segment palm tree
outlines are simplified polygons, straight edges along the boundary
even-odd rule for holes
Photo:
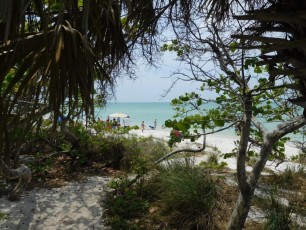
[[[114,84],[116,73],[129,65],[133,48],[139,40],[144,39],[152,44],[150,41],[155,33],[155,26],[154,21],[155,13],[151,4],[147,1],[77,0],[70,1],[58,0],[45,1],[17,0],[1,0],[0,5],[0,109],[0,168],[4,169],[14,155],[12,149],[19,151],[24,136],[43,114],[53,111],[54,117],[58,117],[65,110],[69,115],[83,110],[86,117],[93,113],[95,88],[99,88],[99,92],[103,98]],[[12,175],[8,170],[0,170],[3,172]],[[57,119],[53,119],[56,125]]]
[[[55,118],[61,115],[65,109],[68,115],[84,112],[86,119],[93,113],[94,105],[93,101],[96,88],[98,88],[102,98],[107,95],[108,89],[112,89],[117,75],[125,69],[129,71],[129,65],[133,62],[132,53],[137,52],[146,57],[149,61],[157,42],[157,23],[167,11],[181,11],[174,7],[179,1],[175,0],[166,1],[160,0],[151,1],[143,0],[74,0],[70,1],[60,0],[51,0],[47,1],[37,0],[0,0],[0,7],[0,107],[0,168],[7,168],[4,162],[8,163],[13,156],[12,148],[19,146],[15,152],[19,152],[24,136],[42,115],[51,111]],[[181,1],[180,5],[184,8],[185,1]],[[57,119],[53,119],[55,127]]]

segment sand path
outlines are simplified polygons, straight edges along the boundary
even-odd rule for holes
[[[95,229],[106,229],[102,221],[103,208],[102,207],[103,202],[101,194],[102,194],[110,178],[94,176],[95,177],[89,177],[81,182],[73,182],[69,183],[65,186],[59,188],[45,189],[35,189],[25,192],[19,202],[11,202],[4,198],[0,198],[0,212],[7,214],[6,219],[0,222],[0,229],[19,230],[66,230],[70,229],[76,230]]]

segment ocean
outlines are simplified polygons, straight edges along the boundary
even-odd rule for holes
[[[96,116],[105,121],[109,115],[119,112],[130,116],[132,126],[136,125],[140,126],[140,125],[143,120],[147,127],[154,126],[154,121],[156,118],[157,124],[157,129],[161,129],[167,119],[171,119],[175,115],[175,111],[171,108],[170,102],[117,102],[113,103],[108,103],[105,108],[98,108],[95,112]]]
[[[95,112],[96,116],[105,121],[109,115],[119,112],[130,116],[132,126],[136,125],[140,126],[143,120],[147,129],[150,126],[154,127],[154,122],[156,118],[157,124],[157,129],[162,129],[165,124],[165,121],[169,119],[173,119],[173,117],[176,113],[169,102],[117,102],[113,103],[108,103],[106,108],[97,108]],[[227,135],[236,136],[234,128],[231,128],[218,133],[222,135]],[[213,103],[208,107],[214,108]]]
[[[175,112],[171,106],[170,102],[113,102],[107,104],[105,108],[96,108],[95,115],[96,113],[96,118],[100,117],[99,118],[105,121],[109,115],[113,114],[118,112],[126,114],[130,116],[132,126],[137,125],[140,127],[142,121],[144,121],[146,128],[149,128],[149,126],[154,126],[154,121],[156,118],[157,124],[157,129],[161,129],[165,123],[165,121],[169,119],[173,119]],[[219,133],[219,134],[224,135],[228,135],[235,136],[235,132],[234,128],[230,128]],[[297,140],[301,141],[305,138],[300,135],[296,135],[290,134],[291,140]],[[265,125],[267,128],[272,130],[278,123],[266,123]],[[209,107],[213,108],[213,102]]]

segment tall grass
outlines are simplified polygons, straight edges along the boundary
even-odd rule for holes
[[[0,221],[2,221],[6,219],[8,215],[6,213],[0,212]]]
[[[171,228],[184,229],[213,229],[213,223],[211,214],[216,202],[216,196],[217,194],[215,185],[202,169],[194,167],[191,161],[186,159],[187,160],[175,160],[163,165],[159,168],[159,172],[154,179],[157,186],[156,192],[159,194],[158,203],[160,216],[165,217],[165,220]]]
[[[267,219],[264,228],[266,230],[291,230],[292,221],[290,216],[291,212],[291,208],[290,207],[286,207],[282,205],[278,202],[276,200],[272,194],[271,199],[270,208],[266,218]]]

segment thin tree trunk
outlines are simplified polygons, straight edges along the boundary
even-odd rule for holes
[[[247,181],[247,189],[243,190],[242,191],[240,187],[240,193],[233,212],[232,213],[227,229],[230,230],[239,230],[243,229],[249,210],[251,206],[251,202],[254,195],[254,192],[258,182],[258,180],[265,166],[267,161],[273,150],[272,146],[283,137],[288,134],[304,126],[305,121],[303,116],[299,116],[289,121],[277,126],[277,128],[271,132],[267,133],[265,128],[258,122],[257,124],[253,122],[255,126],[259,129],[263,136],[263,143],[259,152],[259,156]],[[239,171],[236,172],[239,174]]]
[[[233,212],[232,213],[230,221],[227,229],[230,230],[238,230],[243,229],[244,225],[245,225],[245,221],[248,215],[249,210],[251,206],[251,203],[254,192],[254,189],[247,194],[243,194],[239,193],[239,196],[237,200],[236,205]]]
[[[268,157],[272,152],[272,147],[275,142],[269,139],[265,138],[265,140],[261,147],[260,154],[259,158],[255,164],[253,170],[248,178],[247,185],[248,188],[242,191],[241,189],[233,212],[232,213],[228,226],[227,230],[239,230],[244,228],[245,222],[247,218],[256,186],[260,175],[268,159]]]

